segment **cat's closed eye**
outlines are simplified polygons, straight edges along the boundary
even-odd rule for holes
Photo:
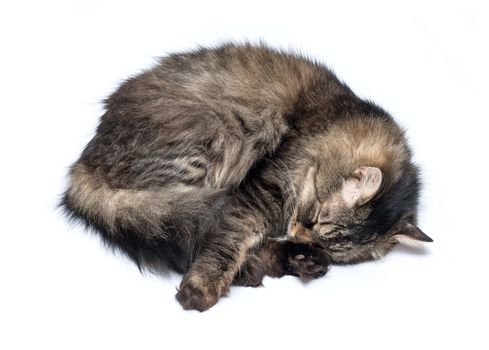
[[[321,225],[325,225],[332,224],[333,222],[332,217],[329,211],[330,210],[322,210],[319,215],[318,219],[318,223]]]

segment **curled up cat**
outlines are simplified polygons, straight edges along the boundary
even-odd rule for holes
[[[416,225],[420,178],[403,131],[388,113],[373,103],[359,98],[325,66],[294,53],[277,51],[262,45],[226,44],[216,48],[203,48],[190,52],[173,54],[161,59],[155,67],[127,80],[105,102],[106,109],[94,136],[70,170],[68,187],[62,198],[62,206],[70,217],[81,221],[100,234],[105,242],[127,254],[139,267],[152,270],[171,269],[184,275],[176,297],[185,309],[205,310],[216,304],[232,285],[259,286],[264,276],[296,275],[305,281],[323,276],[331,264],[348,264],[381,258],[398,243],[432,242]]]

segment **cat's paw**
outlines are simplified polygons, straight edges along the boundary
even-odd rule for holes
[[[185,310],[197,310],[201,312],[207,310],[218,302],[220,297],[222,293],[216,288],[212,288],[208,287],[203,284],[192,282],[192,280],[182,281],[182,283],[180,286],[176,295],[176,298]]]
[[[233,282],[234,285],[250,287],[257,287],[262,286],[262,281],[264,277],[265,273],[265,268],[262,261],[257,257],[252,255],[248,257],[245,263],[240,270],[236,275]]]
[[[301,253],[288,257],[288,265],[290,273],[301,278],[304,281],[308,281],[324,276],[327,272],[329,268],[329,262],[326,256],[319,251],[315,252],[312,250],[307,252]]]

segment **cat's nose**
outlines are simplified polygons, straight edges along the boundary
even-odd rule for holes
[[[291,226],[289,232],[290,236],[297,240],[307,242],[305,241],[310,241],[312,238],[311,231],[312,230],[307,228],[302,224],[297,223],[297,224]]]

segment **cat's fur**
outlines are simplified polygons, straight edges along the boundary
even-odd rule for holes
[[[63,206],[69,214],[97,230],[106,242],[122,250],[141,267],[157,268],[168,267],[185,274],[176,297],[185,308],[204,310],[215,304],[232,284],[259,286],[264,274],[275,276],[291,274],[307,279],[323,276],[330,263],[352,263],[381,257],[401,239],[431,240],[415,227],[420,180],[403,132],[386,112],[374,104],[359,98],[329,70],[322,65],[295,54],[275,51],[264,46],[226,44],[217,48],[171,55],[162,59],[156,67],[126,81],[106,102],[106,112],[102,117],[96,133],[70,171],[69,186],[63,198]]]

